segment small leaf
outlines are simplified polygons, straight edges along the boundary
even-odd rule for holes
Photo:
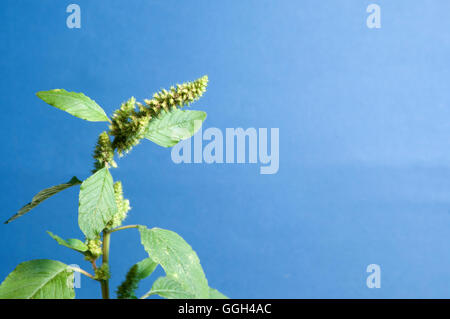
[[[183,111],[178,109],[168,112],[162,111],[160,117],[152,119],[149,123],[145,133],[144,137],[163,147],[171,147],[175,145],[180,141],[192,137],[200,128],[202,123],[206,118],[206,113],[201,111],[190,111],[192,110]]]
[[[88,239],[96,239],[107,224],[117,212],[118,210],[115,200],[113,186],[113,178],[106,167],[101,169],[84,181],[80,187],[79,202],[79,215],[78,219],[80,228]]]
[[[79,252],[84,252],[88,250],[88,246],[84,243],[78,239],[69,239],[65,240],[49,231],[46,232],[61,245],[70,248]]]
[[[210,289],[209,293],[209,299],[228,299],[230,298],[221,293],[217,290],[212,288],[208,288]]]
[[[196,297],[190,293],[185,291],[183,287],[178,281],[171,279],[167,277],[159,277],[153,284],[151,291],[142,297],[142,300],[152,295],[158,295],[164,298],[169,299],[193,299]]]
[[[73,115],[82,119],[95,122],[102,121],[109,121],[109,120],[103,109],[94,101],[82,93],[70,92],[63,89],[56,89],[48,91],[42,91],[37,93],[38,97],[47,103],[55,107],[65,111]]]
[[[33,260],[19,264],[14,271],[10,273],[0,286],[0,299],[72,299],[76,296],[73,287],[73,271],[66,265],[58,261],[42,259],[40,260]]]
[[[5,224],[9,223],[14,220],[22,216],[38,205],[45,200],[63,190],[75,185],[81,184],[81,182],[78,178],[74,176],[69,182],[51,187],[43,190],[33,197],[32,201],[20,209],[19,212],[14,215],[5,222]]]
[[[137,276],[141,281],[151,275],[157,266],[158,264],[154,262],[151,258],[145,258],[145,259],[137,263]]]
[[[141,242],[152,260],[161,265],[165,272],[167,278],[176,281],[184,292],[196,298],[209,298],[209,289],[207,281],[197,255],[192,249],[190,245],[185,242],[179,235],[174,232],[158,228],[148,229],[143,226],[139,226],[139,230],[141,235]]]

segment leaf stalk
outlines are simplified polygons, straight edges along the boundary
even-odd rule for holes
[[[69,268],[74,271],[78,272],[92,279],[95,279],[93,275],[92,275],[86,271],[80,268],[72,266],[69,267]]]
[[[133,228],[137,228],[140,226],[138,225],[128,225],[124,226],[121,226],[113,229],[108,232],[111,233],[121,230]]]

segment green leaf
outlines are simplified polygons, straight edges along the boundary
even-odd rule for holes
[[[137,276],[139,280],[142,280],[146,278],[151,275],[157,266],[158,264],[155,262],[150,258],[147,258],[137,263]]]
[[[76,296],[73,287],[73,271],[66,265],[58,261],[42,259],[40,260],[33,260],[19,264],[14,271],[10,273],[0,286],[0,299],[72,299]]]
[[[163,147],[171,147],[175,145],[180,141],[192,137],[200,128],[202,123],[206,118],[206,113],[201,111],[183,111],[178,109],[168,112],[162,111],[160,117],[152,119],[149,123],[145,133],[144,137]]]
[[[141,299],[147,298],[153,295],[158,295],[161,297],[168,299],[193,299],[196,297],[189,293],[185,291],[181,285],[176,281],[166,277],[160,277],[154,282],[151,290],[141,297]],[[209,299],[230,299],[221,293],[217,289],[209,288]]]
[[[141,242],[152,260],[162,266],[165,271],[167,278],[176,281],[184,292],[196,298],[209,298],[209,287],[198,257],[189,244],[186,243],[179,235],[174,232],[158,228],[148,229],[143,226],[139,226],[139,230],[141,235]]]
[[[113,178],[106,167],[101,169],[84,181],[80,187],[79,202],[79,226],[88,239],[96,239],[107,224],[118,211],[118,210],[115,200],[113,186]]]
[[[212,288],[208,288],[210,289],[209,293],[209,299],[228,299],[230,298],[221,293],[217,290]]]
[[[9,223],[14,220],[22,216],[38,205],[45,200],[63,190],[75,185],[81,184],[81,182],[78,178],[74,176],[71,180],[66,183],[58,185],[45,189],[41,191],[32,198],[32,201],[20,209],[19,212],[14,215],[5,222],[5,224]]]
[[[48,91],[41,91],[37,93],[38,97],[47,103],[55,107],[65,111],[73,115],[82,119],[95,122],[102,121],[109,121],[109,120],[103,109],[94,101],[82,93],[70,92],[63,89],[56,89]]]
[[[49,231],[46,232],[61,245],[72,249],[80,252],[84,252],[88,250],[88,246],[84,243],[78,239],[69,239],[65,240]]]
[[[152,289],[146,294],[141,298],[144,299],[152,295],[158,295],[164,298],[169,299],[194,299],[195,295],[185,291],[183,287],[178,281],[171,279],[167,277],[159,277],[153,284]]]

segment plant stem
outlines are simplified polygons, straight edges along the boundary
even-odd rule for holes
[[[102,266],[107,265],[108,269],[109,267],[109,258],[110,238],[110,234],[116,231],[124,229],[134,228],[138,228],[138,225],[129,225],[125,226],[121,226],[109,231],[104,229],[103,234],[103,249]],[[104,299],[110,299],[109,294],[109,279],[105,279],[107,280],[101,280],[100,283],[101,283],[102,297]],[[93,264],[95,270],[95,261]]]
[[[72,267],[68,267],[74,271],[78,272],[85,275],[86,276],[92,279],[95,279],[93,275],[90,274],[86,271],[80,268],[71,266]]]
[[[110,237],[110,233],[106,231],[103,231],[103,249],[102,266],[106,265],[108,266],[109,261],[109,257]],[[102,298],[105,299],[109,299],[109,279],[101,280]]]
[[[136,228],[140,227],[138,226],[140,225],[128,225],[124,226],[118,227],[109,231],[109,233],[113,233],[113,232],[125,229]]]

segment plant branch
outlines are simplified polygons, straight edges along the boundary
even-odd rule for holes
[[[140,226],[138,225],[128,225],[124,226],[121,226],[113,229],[108,232],[111,233],[121,230],[133,228],[137,228]]]
[[[107,265],[107,268],[109,265],[109,255],[110,237],[110,233],[105,231],[103,231],[103,249],[102,266]],[[102,298],[105,299],[109,299],[109,279],[101,280]]]
[[[72,269],[72,270],[80,273],[83,274],[88,277],[95,280],[94,276],[89,273],[86,271],[80,268],[71,266],[68,268]]]

